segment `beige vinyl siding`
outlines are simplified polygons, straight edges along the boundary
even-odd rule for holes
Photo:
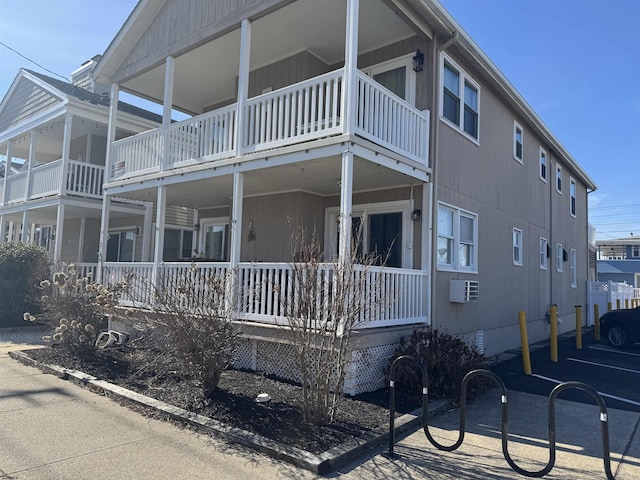
[[[0,131],[4,131],[10,127],[28,119],[47,109],[56,104],[62,103],[60,99],[29,80],[23,78],[19,82],[16,88],[4,108],[0,117]]]
[[[243,18],[254,18],[265,11],[269,11],[279,4],[286,3],[281,0],[246,0],[242,1],[232,0],[168,0],[156,15],[151,24],[142,35],[134,48],[123,62],[113,78],[117,81],[161,62],[169,55],[176,55],[190,46],[200,44],[212,39],[238,26]]]

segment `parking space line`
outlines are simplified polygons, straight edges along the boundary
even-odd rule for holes
[[[587,361],[579,359],[571,358],[567,358],[566,360],[597,366],[607,368],[623,371],[638,374],[640,374],[640,370],[635,370],[622,367],[613,366],[605,364]]]
[[[614,353],[640,357],[640,354],[616,349],[613,348],[600,345],[592,345],[588,347],[591,349],[609,352]]]
[[[640,406],[640,402],[638,402],[631,400],[597,391],[597,393],[603,397],[605,397],[620,401],[626,403],[632,404],[636,406]],[[538,374],[532,374],[531,376],[545,380],[553,383],[560,384],[565,382]]]

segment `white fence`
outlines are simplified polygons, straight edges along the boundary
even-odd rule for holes
[[[625,308],[625,299],[630,304],[632,299],[636,299],[640,298],[640,289],[635,289],[632,285],[617,283],[611,281],[605,282],[589,282],[587,284],[588,299],[587,318],[588,325],[591,326],[595,323],[593,306],[598,305],[600,316],[608,311],[608,304],[612,303],[612,309],[617,310],[618,300],[620,304],[620,308]]]

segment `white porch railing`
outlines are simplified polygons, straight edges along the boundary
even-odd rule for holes
[[[50,195],[58,194],[61,188],[62,168],[62,159],[42,165],[32,169],[30,181],[31,181],[31,194],[29,198],[39,198]]]
[[[398,97],[370,77],[358,71],[357,76],[357,96],[356,133],[391,150],[398,152],[422,164],[426,164],[429,141],[429,113],[418,112],[412,105]]]
[[[344,89],[344,69],[339,69],[328,73],[248,100],[245,106],[245,118],[246,122],[242,131],[242,144],[244,152],[250,152],[279,147],[332,135],[342,133],[342,124],[340,116],[341,93]]]
[[[9,176],[6,178],[6,197],[5,201],[7,204],[20,202],[25,200],[27,183],[27,172],[20,172]]]
[[[235,155],[236,142],[240,141],[240,150],[242,154],[283,147],[343,133],[345,129],[344,114],[345,71],[341,68],[299,83],[249,99],[242,105],[235,104],[169,125],[166,132],[159,128],[114,142],[111,149],[109,181],[136,176],[190,164],[230,158]],[[428,164],[429,126],[429,112],[421,112],[361,72],[357,72],[355,133],[360,136],[424,165]],[[238,108],[243,108],[243,123],[236,132],[235,127]],[[165,136],[168,136],[166,159],[162,154]]]
[[[81,162],[73,161],[69,161],[67,165],[67,178],[66,189],[67,193],[85,196],[85,197],[102,198],[102,186],[104,182],[104,166],[97,165]]]
[[[364,266],[356,266],[353,280],[360,293],[363,304],[359,316],[357,328],[366,328],[424,322],[427,316],[426,288],[427,272],[407,269]],[[239,318],[264,323],[282,323],[286,321],[287,311],[297,302],[300,295],[300,284],[294,277],[301,273],[288,263],[240,263],[237,272],[237,287],[234,292],[237,303],[235,307]],[[158,284],[164,289],[168,288],[176,290],[186,286],[193,287],[194,294],[184,301],[195,302],[205,299],[205,292],[212,277],[222,281],[229,277],[229,264],[223,262],[191,264],[186,263],[164,263],[158,271]],[[102,282],[110,285],[127,281],[131,283],[122,298],[124,304],[150,305],[154,303],[155,289],[151,283],[153,263],[104,263]],[[334,276],[335,264],[328,263],[318,265],[315,294],[317,311],[327,313],[326,307],[334,294]]]

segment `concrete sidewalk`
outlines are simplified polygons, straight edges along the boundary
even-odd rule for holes
[[[296,479],[317,478],[314,474],[252,452],[164,422],[149,419],[100,395],[17,362],[0,351],[0,479],[250,479]],[[440,452],[430,445],[423,432],[419,431],[399,441],[395,449],[399,457],[393,460],[387,459],[384,447],[329,475],[330,478],[359,479],[522,479],[507,464],[502,455],[500,439],[500,398],[495,389],[468,407],[467,432],[463,446],[453,453]],[[545,478],[564,479],[606,478],[603,467],[598,408],[594,406],[558,400],[556,409],[558,452],[554,470]],[[529,470],[540,470],[548,460],[547,435],[547,398],[510,391],[509,409],[510,453],[520,466]],[[640,414],[610,409],[609,415],[612,467],[616,479],[640,479]],[[458,410],[432,419],[432,435],[442,443],[453,443],[457,437]],[[20,342],[8,341],[6,333],[0,329],[0,342],[6,350],[21,347]]]

